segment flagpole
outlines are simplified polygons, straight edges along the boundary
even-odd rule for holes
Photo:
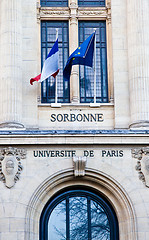
[[[55,103],[57,104],[58,97],[57,96],[57,75],[55,78]],[[56,41],[58,37],[58,28],[56,28]]]
[[[95,33],[95,37],[94,42],[95,40],[94,45],[94,102],[96,105],[96,28],[94,28]]]

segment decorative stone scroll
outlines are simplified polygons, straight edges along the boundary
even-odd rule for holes
[[[19,180],[20,175],[22,170],[23,170],[23,167],[20,160],[26,158],[26,153],[25,149],[19,149],[11,147],[9,147],[7,148],[0,149],[0,180],[4,182],[6,187],[10,188],[13,187],[16,181]]]
[[[73,162],[74,170],[74,174],[76,177],[79,176],[84,176],[85,174],[85,170],[87,159],[88,158],[84,157],[78,156],[80,157],[75,156],[74,158],[73,156]]]
[[[138,159],[136,167],[136,171],[137,170],[139,175],[139,179],[142,180],[143,183],[148,187],[149,187],[149,147],[142,147],[144,148],[137,149],[133,149],[132,151],[132,155],[133,157]]]

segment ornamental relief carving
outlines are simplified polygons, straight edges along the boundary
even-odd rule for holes
[[[68,19],[72,16],[70,15],[75,15],[76,18],[88,18],[86,17],[95,18],[102,18],[107,19],[111,18],[111,11],[110,4],[106,7],[108,8],[83,8],[79,7],[79,8],[75,5],[72,4],[71,6],[70,4],[70,8],[66,7],[59,7],[55,8],[49,7],[44,7],[38,6],[37,9],[37,17],[38,21],[41,19],[49,18],[49,19],[54,17],[55,18],[63,18]]]
[[[86,16],[101,16],[106,17],[107,15],[107,11],[103,11],[89,10],[83,11],[85,10],[79,10],[78,13],[79,16],[83,16],[81,15]]]
[[[137,149],[133,149],[132,152],[132,156],[137,159],[137,161],[136,170],[137,170],[139,175],[139,179],[148,187],[149,187],[149,147],[142,147],[144,148]]]
[[[25,149],[19,149],[11,147],[6,148],[0,149],[0,180],[4,182],[6,187],[10,188],[14,186],[14,184],[18,181],[22,170],[23,170],[23,166],[22,165],[21,160],[26,158],[26,153]]]
[[[39,20],[43,18],[54,18],[52,17],[58,18],[60,17],[69,18],[70,12],[71,11],[67,8],[53,8],[44,7],[37,9],[37,19]]]

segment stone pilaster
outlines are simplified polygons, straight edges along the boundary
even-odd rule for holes
[[[17,128],[24,127],[21,123],[22,101],[22,0],[4,0],[6,1],[1,1],[0,6],[0,20],[1,24],[0,29],[0,36],[1,40],[0,51],[1,68],[0,83],[0,107],[1,105],[0,112],[0,127]]]
[[[128,37],[128,50],[129,72],[129,76],[130,98],[130,111],[131,117],[130,126],[131,128],[136,127],[142,127],[149,128],[149,23],[148,25],[149,19],[149,0],[127,0],[127,25],[128,33],[127,31]]]
[[[111,0],[107,0],[107,14],[108,12],[107,17],[107,53],[108,69],[108,77],[109,83],[108,81],[109,91],[109,99],[112,104],[114,101],[114,94],[113,77],[113,63],[112,59],[113,59],[112,53],[112,49],[111,45],[112,41],[112,33],[111,16]]]
[[[77,10],[77,1],[75,0],[71,0],[69,1],[70,13],[70,19],[69,23],[70,27],[69,41],[70,51],[70,55],[78,46],[78,27]],[[72,68],[70,82],[71,93],[70,94],[71,102],[74,103],[78,103],[79,101],[79,80],[78,76],[79,68],[78,66],[73,66]]]

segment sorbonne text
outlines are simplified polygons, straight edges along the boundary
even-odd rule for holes
[[[78,113],[80,114],[51,114],[50,119],[51,122],[57,122],[55,121],[62,122],[76,122],[74,121],[81,122],[102,122],[104,121],[103,116],[104,115],[100,113],[96,114],[84,114]]]

